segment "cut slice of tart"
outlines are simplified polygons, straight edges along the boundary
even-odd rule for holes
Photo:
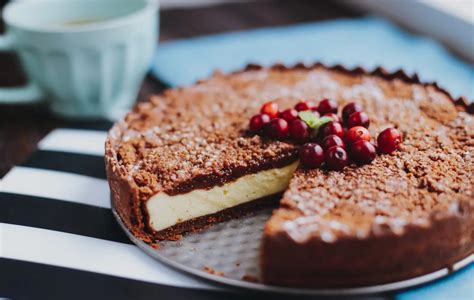
[[[115,209],[129,229],[138,237],[148,242],[164,239],[177,239],[183,233],[204,228],[217,222],[240,216],[280,197],[285,190],[280,206],[265,226],[262,242],[260,262],[263,283],[279,285],[312,287],[319,286],[356,286],[400,280],[438,270],[474,252],[474,117],[467,112],[473,109],[462,99],[454,101],[448,93],[433,84],[421,84],[416,77],[408,77],[402,72],[390,74],[381,69],[369,73],[359,68],[349,71],[339,66],[330,68],[317,64],[310,67],[300,65],[290,68],[279,66],[268,68],[252,66],[243,71],[227,75],[219,73],[193,86],[170,90],[139,105],[111,130],[106,145],[106,166]],[[387,127],[396,127],[405,138],[399,150],[392,154],[378,156],[369,164],[362,166],[351,164],[341,171],[311,170],[297,165],[298,145],[288,141],[275,141],[248,132],[248,121],[260,108],[263,103],[270,100],[285,108],[291,107],[302,99],[318,99],[333,98],[341,107],[348,102],[359,102],[370,117],[370,134],[375,136]]]
[[[107,169],[115,208],[125,223],[139,236],[148,241],[155,239],[178,239],[183,232],[201,229],[216,222],[242,215],[258,206],[277,201],[287,186],[297,164],[298,146],[291,143],[274,141],[248,133],[248,117],[261,107],[262,100],[272,95],[261,95],[254,89],[251,77],[247,80],[217,75],[212,79],[192,87],[166,91],[163,95],[154,97],[148,102],[139,105],[111,130],[106,148]],[[282,99],[278,102],[289,105],[297,99]]]

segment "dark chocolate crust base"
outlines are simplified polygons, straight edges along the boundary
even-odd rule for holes
[[[106,146],[106,153],[105,157],[106,163],[106,171],[110,189],[111,191],[112,204],[119,216],[126,226],[134,236],[148,243],[152,243],[153,241],[152,237],[146,229],[146,209],[143,202],[140,199],[140,194],[137,185],[127,179],[127,172],[125,168],[114,162],[114,154],[111,148]]]
[[[183,234],[188,233],[197,232],[207,228],[218,223],[239,218],[265,208],[272,207],[276,207],[281,196],[281,192],[273,195],[261,198],[229,208],[216,213],[196,218],[191,220],[185,221],[161,231],[155,232],[152,235],[153,239],[158,240],[179,240]]]

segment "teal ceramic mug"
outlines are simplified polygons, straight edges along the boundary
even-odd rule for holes
[[[0,103],[19,103],[47,101],[52,111],[61,116],[76,118],[114,117],[121,114],[134,103],[141,83],[149,67],[158,39],[158,3],[154,0],[32,0],[10,2],[3,10],[3,18],[7,26],[6,34],[0,37],[0,51],[12,51],[17,53],[29,79],[29,83],[23,87],[0,88]]]

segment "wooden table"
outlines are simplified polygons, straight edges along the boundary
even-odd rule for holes
[[[200,8],[164,10],[161,13],[161,24],[160,41],[177,39],[228,31],[242,30],[266,26],[282,25],[347,17],[360,17],[361,13],[351,10],[335,1],[289,0],[285,1],[266,1],[235,3]],[[37,142],[54,128],[66,126],[69,122],[52,116],[44,105],[0,105],[0,179],[14,165],[20,163],[26,159],[36,147]],[[20,67],[17,59],[13,54],[5,53],[0,53],[0,86],[15,86],[25,82],[25,76]],[[137,101],[145,100],[149,94],[161,92],[165,87],[164,85],[150,76],[147,76],[142,85]],[[0,8],[6,4],[7,0],[0,0]],[[4,30],[0,25],[0,31]]]

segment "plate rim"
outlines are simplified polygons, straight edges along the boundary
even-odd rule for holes
[[[409,279],[378,285],[348,288],[298,288],[268,285],[261,283],[257,283],[225,277],[213,275],[201,270],[196,269],[182,264],[170,259],[165,256],[160,254],[158,250],[134,236],[128,229],[115,209],[112,204],[112,212],[116,220],[129,239],[145,253],[158,261],[183,273],[191,275],[195,277],[234,289],[243,289],[257,292],[276,293],[290,295],[338,296],[355,296],[379,294],[411,288],[425,284],[440,279],[460,270],[474,262],[474,254],[469,255],[453,264],[451,268],[446,267],[436,271]]]

